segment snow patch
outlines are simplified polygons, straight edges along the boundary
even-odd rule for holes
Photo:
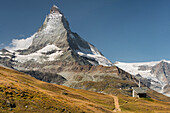
[[[100,64],[98,65],[108,66],[112,66],[112,63],[107,59],[103,56],[99,55],[87,54],[85,54],[81,52],[77,52],[80,56],[85,57],[96,61]]]
[[[15,60],[19,61],[17,62],[25,63],[23,62],[32,61],[30,60],[35,61],[41,63],[45,62],[46,61],[52,61],[56,60],[57,57],[63,54],[63,50],[62,52],[61,49],[54,45],[47,45],[47,46],[41,49],[34,53],[27,55],[15,55],[17,56]],[[53,51],[56,50],[54,53],[48,55],[44,55],[43,53],[47,53]]]
[[[98,48],[96,48],[91,45],[89,45],[92,53],[95,55],[97,55],[102,56],[98,50],[96,49]]]
[[[97,50],[98,49],[89,44],[90,48],[91,49],[86,49],[79,46],[77,47],[81,50],[76,52],[80,55],[80,56],[85,57],[89,59],[97,61],[99,64],[99,65],[108,66],[112,66],[112,64],[108,59],[101,55],[99,51]]]
[[[11,59],[11,57],[9,56],[0,55],[1,58],[7,58]]]
[[[63,15],[59,13],[60,14],[56,13],[58,14],[54,13],[52,14],[50,14],[46,17],[47,21],[47,27],[46,25],[45,30],[44,28],[42,32],[46,34],[53,33],[54,31],[58,31],[62,29],[58,29],[61,28],[62,24],[61,25],[62,17]]]
[[[38,51],[38,53],[46,53],[56,50],[60,51],[61,49],[54,45],[47,45],[47,46]]]

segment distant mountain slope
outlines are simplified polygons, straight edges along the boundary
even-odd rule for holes
[[[74,89],[63,86],[48,83],[37,80],[34,78],[30,76],[17,71],[1,67],[0,68],[0,111],[6,113],[17,112],[21,112],[23,113],[28,112],[41,113],[39,112],[48,113],[84,113],[112,113],[114,109],[114,101],[112,96],[97,93],[83,90]],[[163,102],[157,101],[153,99],[139,99],[121,95],[119,95],[119,102],[123,113],[131,112],[133,111],[149,113],[152,111],[158,111],[162,112],[163,111],[165,112],[170,110],[169,105],[170,107],[170,103]],[[168,101],[168,97],[166,100]],[[148,110],[148,106],[150,106],[149,108]],[[135,106],[138,105],[140,106]],[[136,107],[131,107],[134,106]]]
[[[170,96],[169,83],[170,85],[170,61],[162,60],[163,61],[140,63],[128,63],[116,62],[115,65],[129,73],[136,76],[137,77],[141,78],[141,81],[147,85],[149,87],[154,90],[164,94],[168,96]],[[145,80],[143,79],[142,78],[145,78]]]

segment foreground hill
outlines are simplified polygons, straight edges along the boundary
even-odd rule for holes
[[[112,96],[97,93],[88,91],[69,88],[65,86],[62,86],[48,83],[41,81],[38,80],[30,76],[14,70],[9,69],[2,67],[0,67],[0,107],[0,111],[5,113],[8,112],[21,112],[19,113],[28,112],[39,112],[48,113],[55,112],[62,113],[60,112],[71,113],[86,113],[84,112],[91,113],[100,113],[104,112],[105,113],[109,113],[113,112],[114,108],[114,100]],[[170,107],[170,103],[165,102],[161,102],[150,98],[151,99],[141,99],[133,98],[128,96],[118,95],[119,99],[120,108],[122,109],[122,112],[141,112],[145,111],[147,113],[160,111],[158,112],[167,112],[170,110],[169,105]]]
[[[28,75],[12,70],[1,67],[0,68],[0,107],[1,105],[0,111],[3,112],[9,111],[20,112],[43,112],[49,113],[50,112],[75,112],[73,113],[82,112],[111,112],[113,108],[114,110],[114,105],[113,98],[105,95],[87,91],[81,90],[72,89],[64,86],[61,86],[44,82],[37,80],[34,78]]]

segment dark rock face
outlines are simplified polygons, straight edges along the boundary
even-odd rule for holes
[[[68,81],[63,77],[60,75],[52,73],[46,72],[32,71],[26,71],[23,73],[26,73],[32,76],[32,77],[36,77],[34,78],[38,79],[42,81],[45,81],[50,83],[54,83],[59,85],[64,84],[64,82]]]
[[[162,83],[167,84],[170,82],[169,75],[170,77],[170,64],[166,62],[163,61],[158,64],[152,67],[151,73],[155,75],[157,75],[155,76],[159,79],[157,80],[160,80]]]
[[[166,62],[163,61],[161,62],[153,67],[152,66],[151,74],[152,72],[155,76],[156,74],[157,79],[163,84],[164,84],[163,91],[162,90],[163,94],[164,94],[168,96],[170,96],[170,64]]]

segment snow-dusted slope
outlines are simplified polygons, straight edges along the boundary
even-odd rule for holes
[[[145,62],[141,63],[130,63],[116,62],[115,65],[120,68],[133,75],[141,75],[142,77],[147,79],[150,80],[151,86],[150,84],[150,88],[151,88],[161,93],[164,93],[164,87],[168,85],[170,82],[170,61],[164,60],[160,60],[162,61]],[[170,92],[166,93],[167,96],[168,94],[169,96]]]
[[[116,62],[115,65],[129,73],[133,75],[137,75],[138,74],[142,75],[142,77],[147,78],[151,78],[157,81],[158,81],[153,74],[149,73],[151,72],[151,69],[149,68],[145,70],[141,70],[140,67],[143,66],[151,67],[156,65],[157,64],[161,62],[159,61],[155,61],[153,62],[149,62],[135,63],[128,63],[120,62]]]
[[[11,57],[13,54],[9,51],[5,49],[1,49],[3,50],[0,50],[0,58],[7,58],[11,59]]]
[[[61,56],[63,54],[63,50],[62,52],[61,49],[54,45],[47,45],[47,46],[33,53],[26,55],[18,55],[20,54],[16,55],[16,56],[15,60],[22,63],[26,62],[31,61],[31,60],[36,62],[43,63],[46,61],[55,61],[57,57]]]
[[[78,45],[79,49],[77,52],[78,54],[79,55],[83,57],[97,61],[99,64],[99,65],[108,66],[112,66],[112,63],[101,54],[98,50],[96,50],[98,49],[93,46],[89,44],[90,48],[91,49],[86,49],[82,48],[79,46]]]

